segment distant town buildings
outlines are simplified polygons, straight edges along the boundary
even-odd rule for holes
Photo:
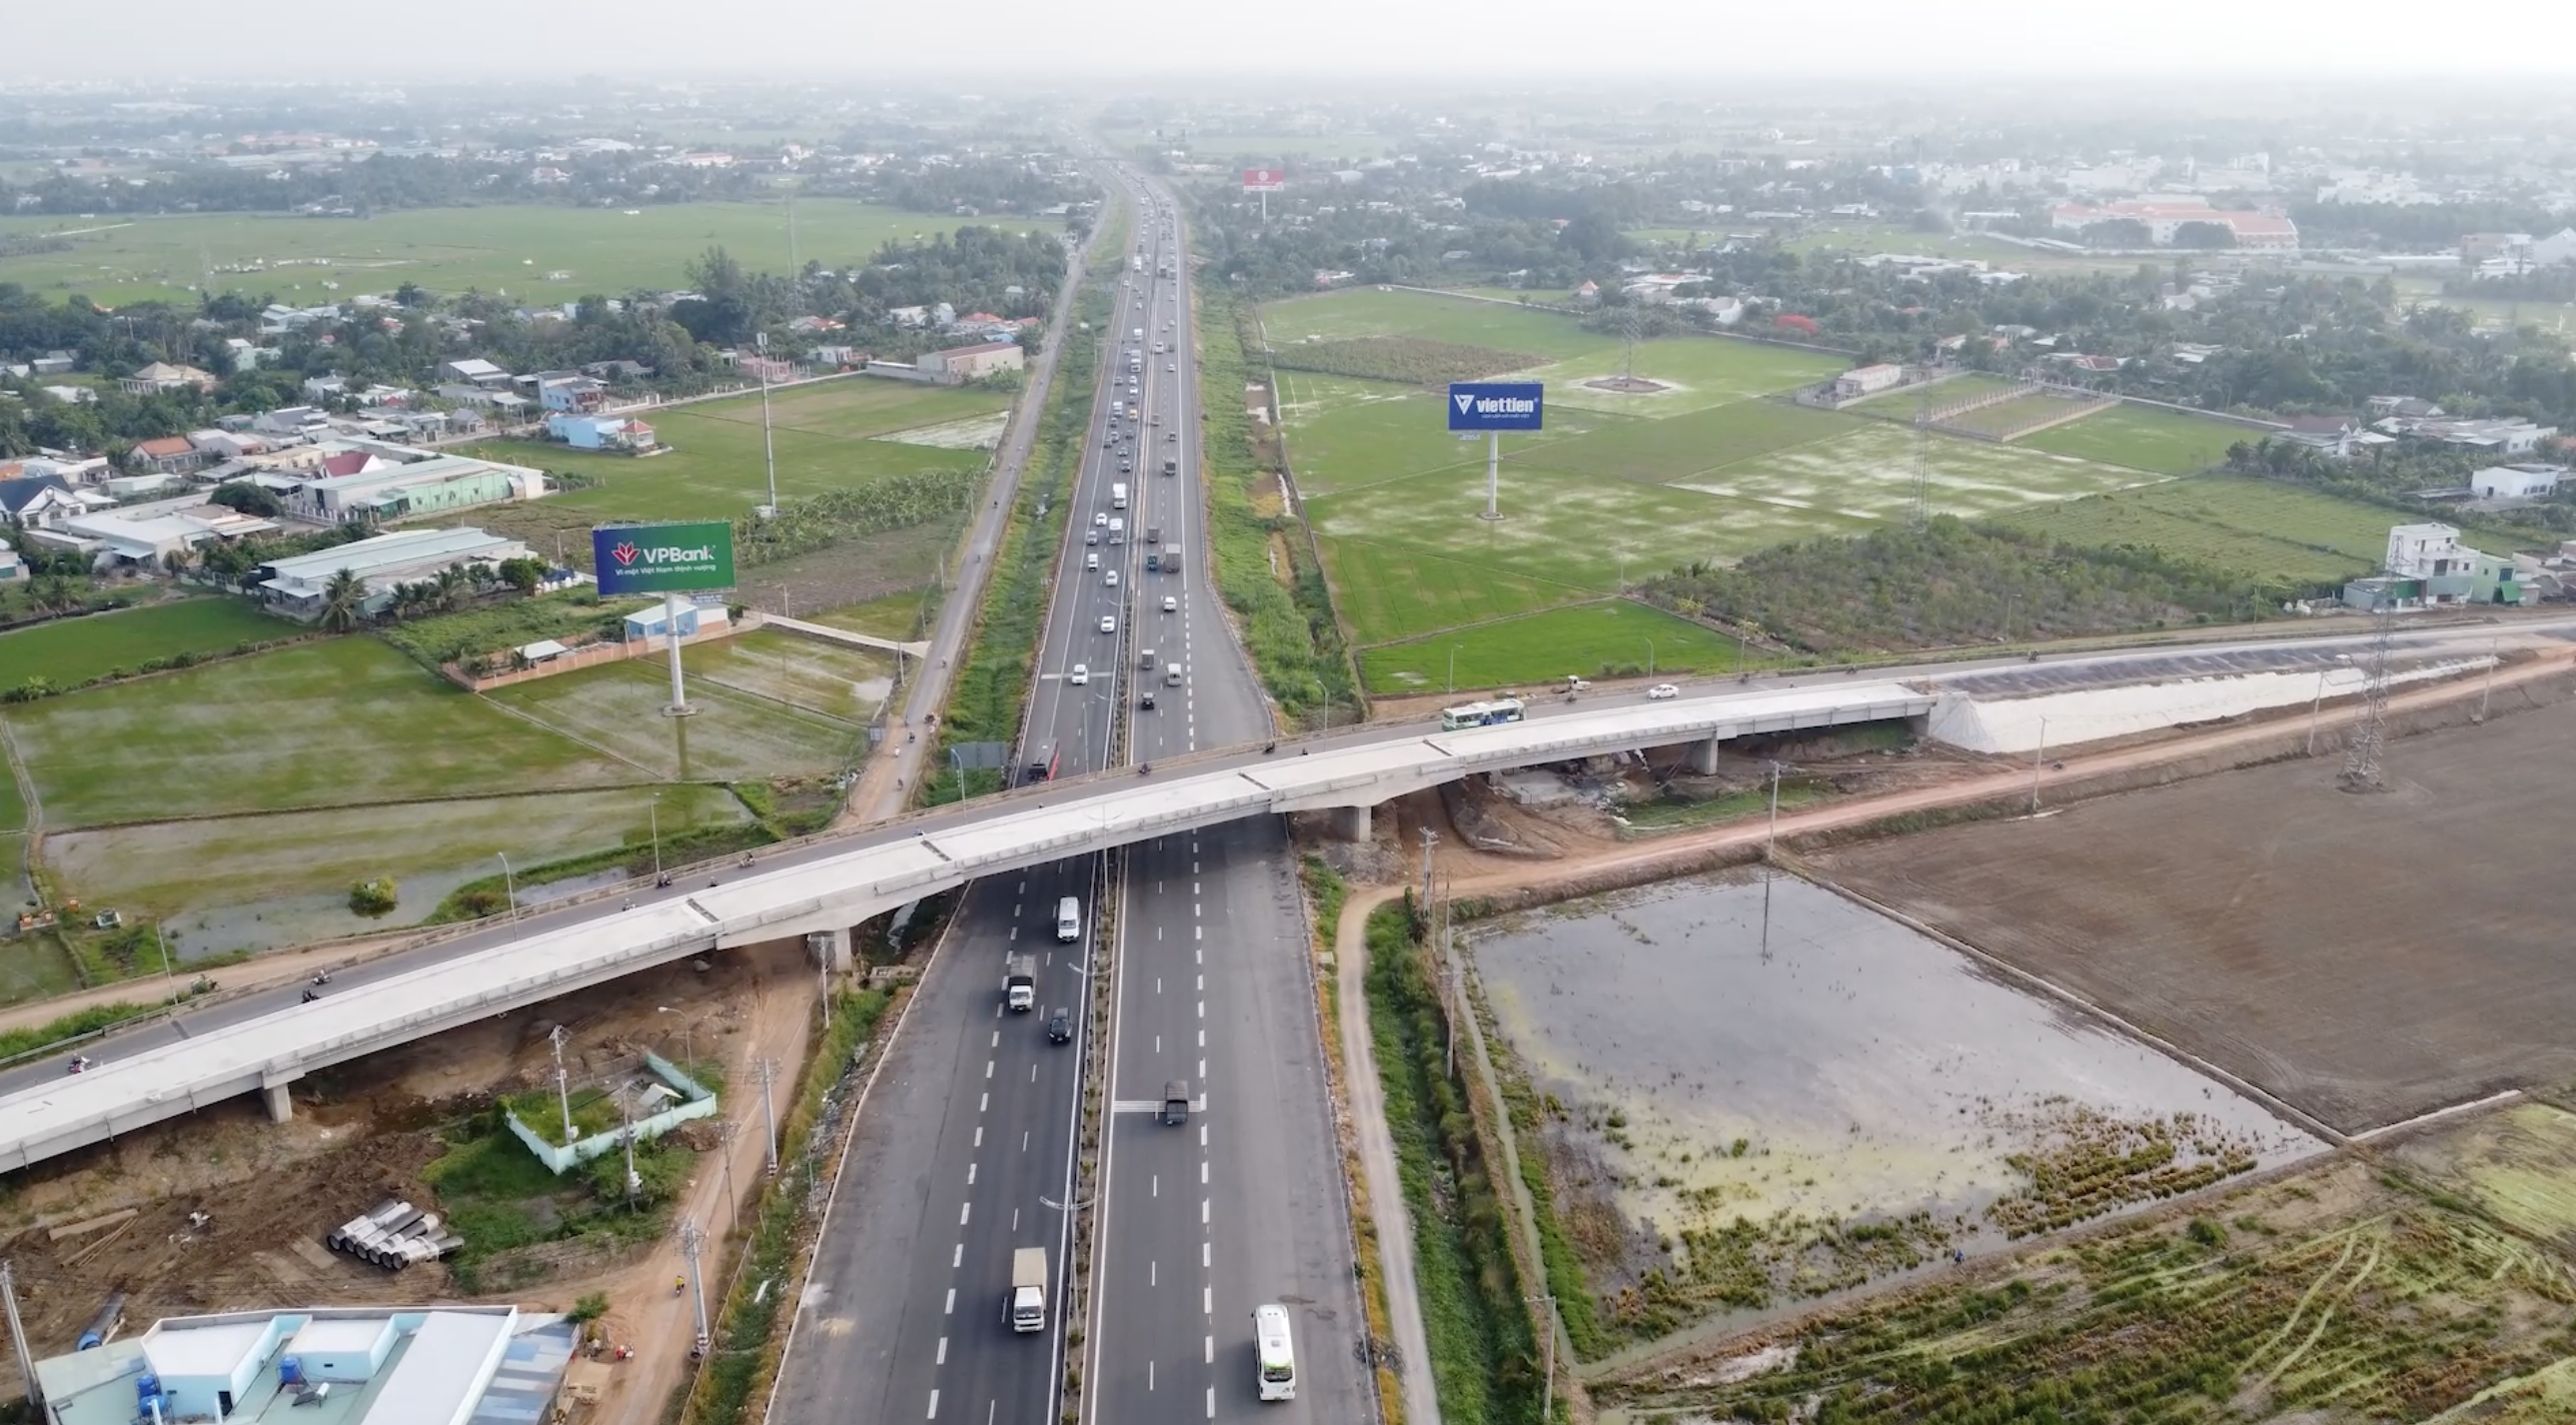
[[[2062,204],[2050,208],[2050,223],[2053,230],[2078,232],[2098,224],[2126,220],[2142,224],[2153,246],[2174,246],[2177,233],[2188,224],[2208,224],[2227,230],[2237,248],[2295,252],[2299,246],[2298,228],[2288,217],[2254,212],[2218,210],[2199,200],[2178,201],[2136,200],[2097,204]]]

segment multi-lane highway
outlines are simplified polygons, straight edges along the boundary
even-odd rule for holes
[[[1137,847],[1121,866],[1090,856],[974,884],[921,990],[845,1167],[774,1409],[781,1420],[1053,1422],[1067,1351],[1080,1359],[1092,1421],[1205,1420],[1255,1407],[1249,1312],[1262,1301],[1290,1303],[1306,1336],[1297,1416],[1366,1418],[1350,1342],[1359,1320],[1300,909],[1281,830],[1274,821],[1211,829]],[[1267,707],[1225,620],[1207,565],[1193,343],[1180,232],[1161,196],[1122,174],[1134,221],[1042,639],[1015,774],[1065,777],[1259,738],[1269,730]],[[1128,1110],[1109,1113],[1096,1170],[1076,1179],[1076,1133],[1089,1035],[1106,1032],[1110,1101],[1160,1100],[1167,1079],[1185,1078],[1199,1110],[1185,1126]],[[1049,1254],[1051,1319],[1043,1333],[1013,1333],[1002,1312],[1014,1250],[1035,1245]],[[1038,956],[1038,1011],[1015,1015],[1001,1007],[1005,958],[1020,951]],[[1086,1022],[1094,947],[1106,936],[1120,970],[1107,1023]],[[1095,1232],[1100,1252],[1089,1298],[1065,1300],[1068,1254]],[[1070,945],[1055,939],[1056,906],[1078,897],[1085,936]],[[1071,1042],[1052,1043],[1045,1026],[1056,1008],[1073,1010]],[[1148,566],[1178,553],[1179,573]]]

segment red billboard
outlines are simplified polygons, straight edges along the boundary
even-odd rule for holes
[[[1250,168],[1242,170],[1242,185],[1245,192],[1279,191],[1284,189],[1286,176],[1283,170],[1268,168]]]

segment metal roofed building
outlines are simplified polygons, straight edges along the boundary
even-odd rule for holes
[[[496,564],[530,554],[522,542],[469,527],[399,531],[273,562],[260,569],[262,597],[281,612],[296,617],[315,617],[321,610],[324,590],[337,572],[348,569],[366,591],[370,612],[399,584],[435,574],[452,565],[479,563]]]
[[[139,1336],[37,1362],[36,1375],[53,1425],[129,1425],[138,1418],[203,1419],[271,1425],[523,1425],[546,1418],[570,1363],[579,1330],[558,1315],[523,1315],[510,1305],[435,1308],[313,1308],[163,1319]]]

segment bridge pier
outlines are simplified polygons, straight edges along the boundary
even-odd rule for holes
[[[260,1090],[267,1113],[273,1123],[284,1124],[292,1118],[291,1083],[302,1076],[301,1069],[279,1074],[263,1074]]]
[[[833,973],[845,973],[851,969],[851,931],[845,927],[809,933],[805,937],[809,953],[823,969]]]
[[[1702,775],[1714,775],[1718,770],[1720,752],[1724,739],[1719,737],[1711,737],[1689,745],[1690,766],[1695,773]]]
[[[1349,842],[1366,842],[1372,836],[1372,807],[1367,804],[1353,807],[1331,808],[1329,833],[1334,839]]]

